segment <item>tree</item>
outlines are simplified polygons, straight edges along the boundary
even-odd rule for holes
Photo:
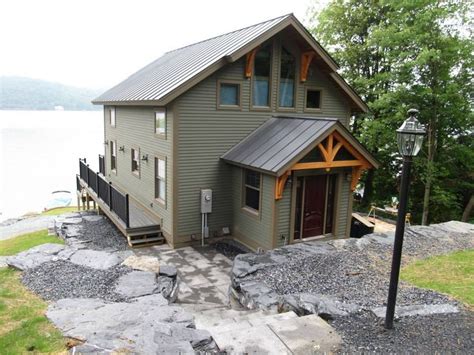
[[[395,144],[394,131],[406,117],[406,109],[413,106],[421,110],[420,120],[426,124],[428,132],[424,149],[415,163],[412,198],[413,214],[426,224],[430,215],[430,206],[436,206],[431,212],[432,221],[444,220],[448,216],[453,217],[453,213],[459,218],[463,206],[467,204],[473,191],[472,170],[473,150],[458,149],[458,145],[472,141],[467,137],[473,126],[472,102],[473,88],[472,78],[473,58],[473,46],[469,38],[470,24],[467,16],[473,10],[468,8],[469,2],[456,1],[414,0],[385,1],[369,0],[334,0],[320,13],[313,16],[317,23],[313,31],[318,39],[332,52],[341,65],[343,74],[368,103],[371,113],[354,118],[353,132],[376,156],[382,163],[382,169],[376,172],[370,171],[365,178],[364,202],[383,201],[396,192],[396,180],[400,167],[400,160],[395,159],[397,150]],[[451,164],[463,157],[461,164],[466,170],[461,171]],[[466,177],[464,181],[456,181],[455,175]],[[458,188],[464,184],[464,192]]]

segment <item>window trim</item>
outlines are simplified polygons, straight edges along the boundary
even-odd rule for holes
[[[163,139],[167,139],[167,135],[168,111],[166,107],[157,107],[153,109],[154,114],[153,118],[154,122],[154,135],[159,138]],[[162,133],[158,133],[157,130],[157,124],[156,113],[158,112],[164,112],[165,115],[164,120],[164,132]]]
[[[304,112],[322,112],[323,108],[323,95],[324,91],[323,88],[316,86],[305,86],[305,90],[303,108]],[[307,96],[309,90],[315,91],[319,91],[320,93],[320,107],[318,108],[308,108],[307,105]]]
[[[289,50],[288,47],[281,44],[279,48],[280,52],[279,59],[280,59],[278,69],[278,79],[277,102],[277,108],[279,111],[296,112],[297,110],[297,93],[299,85],[299,65],[298,56],[293,53],[293,51]],[[294,79],[293,102],[293,107],[284,107],[280,106],[280,96],[281,74],[281,62],[283,47],[295,58],[295,75]]]
[[[260,218],[261,216],[262,203],[263,181],[263,174],[257,170],[242,168],[241,185],[241,209],[250,216]],[[256,210],[251,207],[246,205],[246,188],[248,187],[256,190],[258,189],[252,186],[248,186],[245,182],[246,182],[246,170],[255,172],[260,174],[260,182],[258,190],[259,192],[259,210]]]
[[[252,64],[252,74],[250,82],[250,102],[249,106],[252,111],[272,111],[273,87],[273,75],[275,50],[275,42],[271,40],[271,42],[261,45],[259,49],[265,48],[268,45],[271,49],[270,57],[269,80],[269,91],[268,100],[269,106],[262,106],[254,105],[253,98],[254,84],[256,75],[255,74],[255,56]]]
[[[154,159],[154,171],[153,175],[154,193],[154,201],[156,201],[161,207],[166,209],[167,207],[167,194],[168,175],[167,158],[168,157],[157,154],[155,154]],[[158,168],[159,160],[160,160],[164,161],[165,167],[165,174],[164,178],[165,190],[165,199],[160,198],[162,197],[157,197],[157,193],[158,191],[159,194],[159,190],[157,191],[156,187],[156,181],[157,179],[161,181],[163,181],[158,175]]]
[[[109,142],[110,150],[110,155],[109,153],[110,159],[110,171],[116,175],[117,175],[117,162],[118,158],[117,149],[117,141],[115,140],[110,140],[110,144]],[[115,157],[115,168],[112,168],[112,157]],[[115,148],[115,156],[112,155],[114,150],[110,145],[112,143]]]
[[[109,112],[109,123],[110,127],[116,128],[117,119],[116,112],[116,108],[115,106],[111,106],[108,108]],[[112,111],[113,113],[114,121],[112,125]]]
[[[131,164],[130,162],[131,171],[132,175],[133,175],[138,178],[141,178],[141,152],[139,147],[133,146],[132,146],[130,150]],[[134,151],[138,152],[138,161],[137,165],[138,169],[137,170],[133,170],[133,153]]]
[[[217,109],[230,110],[242,110],[242,82],[237,80],[236,80],[217,79],[217,93],[216,97],[217,97],[216,105]],[[221,104],[220,101],[220,93],[221,85],[223,84],[227,84],[238,85],[238,104],[236,105],[231,105]]]

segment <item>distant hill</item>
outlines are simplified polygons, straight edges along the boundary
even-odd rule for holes
[[[0,79],[0,110],[53,110],[57,107],[61,106],[66,110],[99,110],[100,106],[93,106],[90,101],[102,93],[98,90],[85,89],[42,80],[21,77],[3,76]]]

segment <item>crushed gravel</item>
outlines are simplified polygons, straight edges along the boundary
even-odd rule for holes
[[[120,231],[108,220],[105,217],[98,221],[88,221],[84,219],[79,225],[82,233],[75,237],[80,240],[89,242],[86,244],[88,249],[99,250],[130,250],[126,239]]]
[[[235,257],[240,254],[250,253],[252,251],[241,244],[233,240],[228,239],[230,240],[224,240],[220,241],[210,244],[210,248],[211,247],[231,260],[234,260]]]
[[[106,270],[99,270],[81,266],[65,261],[51,261],[43,264],[35,268],[27,270],[22,274],[22,283],[45,300],[58,300],[64,298],[99,298],[107,301],[118,302],[127,301],[124,297],[119,295],[114,292],[114,285],[119,277],[133,271],[129,268],[124,266],[118,266],[112,267]]]
[[[349,317],[336,317],[330,323],[343,338],[343,343],[339,353],[343,354],[362,353],[392,354],[397,353],[409,354],[458,353],[465,354],[472,353],[474,346],[474,312],[465,311],[451,314],[439,314],[427,316],[405,317],[396,321],[392,330],[386,330],[383,326],[383,319],[376,318],[371,312],[366,311],[354,314]]]
[[[370,307],[381,306],[386,302],[388,290],[389,268],[377,267],[378,262],[365,253],[342,252],[303,258],[287,263],[265,268],[256,272],[253,279],[259,280],[272,289],[279,295],[302,293],[322,294],[334,297],[343,302],[354,303],[364,307]],[[397,299],[398,305],[425,304],[439,304],[453,302],[448,297],[432,291],[414,287],[401,283]]]

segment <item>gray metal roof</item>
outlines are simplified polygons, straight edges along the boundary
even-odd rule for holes
[[[141,101],[157,101],[187,81],[213,64],[223,59],[257,38],[286,19],[294,16],[290,15],[283,16],[245,28],[200,42],[175,50],[166,53],[161,57],[95,99],[94,103]]]
[[[370,154],[346,129],[337,119],[329,118],[277,117],[272,117],[222,156],[223,160],[232,164],[250,168],[278,176],[282,175],[288,167],[301,159],[316,144],[320,142],[336,129],[366,157],[376,168],[379,164]]]

